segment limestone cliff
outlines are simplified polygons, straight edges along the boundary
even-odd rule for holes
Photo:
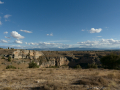
[[[40,67],[44,67],[57,66],[68,65],[69,61],[66,57],[59,55],[54,54],[56,53],[52,53],[50,52],[44,53],[40,51],[28,50],[15,50],[13,53],[13,58],[16,59],[30,59],[31,62],[31,60],[37,63]]]
[[[44,55],[41,51],[27,50],[17,50],[13,52],[13,58],[17,59],[22,58],[34,59],[38,59],[39,57]]]

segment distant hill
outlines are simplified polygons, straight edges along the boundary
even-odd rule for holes
[[[29,50],[35,50],[46,51],[50,50],[48,51],[91,51],[94,50],[92,51],[99,50],[120,50],[118,49],[112,49],[98,48],[34,48],[32,49],[26,49]]]

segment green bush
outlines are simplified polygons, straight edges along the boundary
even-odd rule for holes
[[[95,64],[88,64],[88,68],[97,68],[99,67]]]
[[[15,69],[17,68],[11,65],[9,65],[5,68],[8,69]]]
[[[113,54],[105,56],[104,56],[99,60],[101,61],[102,65],[104,68],[113,69],[118,69],[120,65],[120,56]]]
[[[29,62],[29,68],[38,68],[40,67],[36,64],[38,63],[34,63],[33,60],[30,64]]]
[[[9,63],[11,61],[11,57],[9,55],[8,59]]]

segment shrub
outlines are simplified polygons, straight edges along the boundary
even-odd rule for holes
[[[100,59],[101,62],[103,67],[105,68],[112,69],[118,69],[120,64],[120,56],[113,54],[105,56]]]
[[[38,68],[40,67],[36,64],[38,63],[34,63],[33,60],[30,64],[29,62],[29,68]]]
[[[88,64],[88,68],[98,68],[98,66],[97,65],[93,63],[94,64]]]
[[[75,68],[80,69],[82,69],[80,65],[76,65]]]
[[[11,57],[9,55],[8,59],[9,63],[11,61]]]
[[[9,65],[5,68],[8,69],[15,69],[17,68],[11,65]]]

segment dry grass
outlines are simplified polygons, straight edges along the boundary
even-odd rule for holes
[[[0,80],[2,87],[0,87],[0,90],[15,90],[19,89],[20,90],[43,90],[41,89],[48,90],[85,90],[88,88],[84,87],[84,85],[88,85],[90,87],[95,87],[97,86],[102,87],[104,86],[109,89],[118,87],[120,86],[118,82],[119,82],[119,71],[115,70],[106,70],[94,69],[91,71],[88,69],[80,69],[82,70],[76,69],[69,69],[63,68],[65,69],[55,68],[40,68],[38,69],[25,69],[7,70],[1,70],[2,75],[0,75]],[[11,87],[12,87],[12,89],[10,88],[7,87]],[[17,88],[15,87],[16,85],[17,87]],[[9,88],[7,89],[6,88],[6,87]],[[27,89],[28,87],[30,89]],[[40,89],[35,89],[38,88]],[[25,88],[26,86],[27,88]],[[118,89],[119,90],[120,88]]]
[[[82,85],[87,85],[98,86],[102,86],[107,87],[109,83],[110,82],[106,79],[102,77],[87,77],[85,78],[84,78],[78,81],[77,82]],[[76,82],[76,84],[77,84],[77,83]]]
[[[1,90],[15,90],[10,87],[6,87]]]

